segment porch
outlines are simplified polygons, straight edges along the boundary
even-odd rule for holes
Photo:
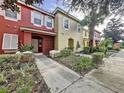
[[[36,53],[42,53],[48,55],[50,50],[54,50],[54,40],[56,33],[52,32],[39,30],[28,28],[21,28],[21,29],[23,32],[23,41],[24,45],[28,45],[27,44],[35,46],[34,47],[33,52]]]

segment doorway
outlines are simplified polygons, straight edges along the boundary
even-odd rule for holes
[[[74,49],[74,41],[71,37],[69,40],[68,38],[68,48],[72,50]]]
[[[42,46],[43,42],[43,41],[42,37],[38,36],[33,36],[32,39],[32,44],[34,47],[33,52],[36,53],[41,53],[42,52],[43,44]]]

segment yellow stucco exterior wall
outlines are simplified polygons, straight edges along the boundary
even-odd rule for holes
[[[89,31],[85,29],[83,29],[83,47],[88,47],[89,45]]]
[[[78,41],[81,49],[82,47],[83,49],[83,31],[84,31],[82,28],[80,32],[77,31],[77,24],[79,24],[79,22],[71,18],[70,18],[64,14],[60,13],[57,13],[55,16],[55,30],[57,33],[56,37],[55,38],[55,49],[58,50],[62,50],[67,47],[69,47],[68,44],[69,42],[68,41],[69,39],[73,39],[74,43],[73,41],[74,45],[74,51],[76,51],[77,43]],[[69,21],[70,26],[68,30],[66,30],[63,26],[63,21],[64,19],[68,19]]]

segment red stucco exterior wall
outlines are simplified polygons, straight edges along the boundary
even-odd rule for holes
[[[19,4],[21,7],[21,12],[20,10],[21,14],[21,20],[17,21],[13,21],[4,19],[4,17],[2,16],[0,16],[0,53],[4,53],[4,50],[3,52],[2,48],[3,34],[5,33],[14,34],[18,34],[19,38],[19,42],[21,42],[23,44],[30,44],[32,39],[31,37],[32,33],[33,32],[28,33],[30,32],[26,32],[20,31],[20,27],[22,26],[29,27],[34,29],[41,30],[49,32],[54,32],[54,29],[46,29],[48,28],[44,26],[44,25],[40,27],[34,26],[31,22],[31,10],[32,10],[34,9],[30,8],[27,6],[20,4]],[[43,35],[44,39],[43,48],[43,52],[46,54],[48,54],[48,51],[52,49],[54,49],[54,37],[52,36],[47,36]],[[42,15],[48,15],[46,14],[42,13],[44,14]],[[42,17],[45,19],[45,16]]]
[[[28,45],[30,45],[32,41],[32,33],[30,32],[24,32],[24,45],[30,44]]]

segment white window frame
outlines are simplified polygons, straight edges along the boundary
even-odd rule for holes
[[[2,49],[5,50],[14,50],[18,49],[18,35],[16,34],[12,34],[4,33],[3,38]],[[9,48],[5,48],[4,46],[5,40],[4,42],[5,38],[5,35],[7,35],[11,37],[10,40],[10,44],[9,46],[8,44]],[[17,36],[17,47],[16,48],[12,48],[12,38],[13,36]]]
[[[77,24],[77,33],[78,32],[80,32],[81,31],[81,25],[79,24]],[[80,29],[80,31],[78,31],[79,29]],[[79,27],[80,27],[80,28],[79,28]]]
[[[31,11],[31,20],[33,21],[31,21],[35,27],[36,26],[41,27],[43,24],[43,14],[42,14],[39,12],[35,11]],[[34,23],[34,13],[40,14],[41,18],[41,25]]]
[[[70,28],[70,23],[69,19],[64,17],[63,20],[63,27],[65,30],[69,30]],[[65,20],[68,20],[68,28],[65,28],[64,25]]]
[[[21,6],[18,6],[20,11],[15,13],[17,13],[17,18],[13,18],[6,16],[6,10],[4,10],[4,18],[7,20],[16,21],[21,20]],[[9,8],[9,10],[10,10],[10,9]]]
[[[52,27],[48,27],[47,24],[48,17],[51,17],[49,16],[45,16],[45,26],[49,29],[54,28],[54,20],[51,16],[52,20]]]

